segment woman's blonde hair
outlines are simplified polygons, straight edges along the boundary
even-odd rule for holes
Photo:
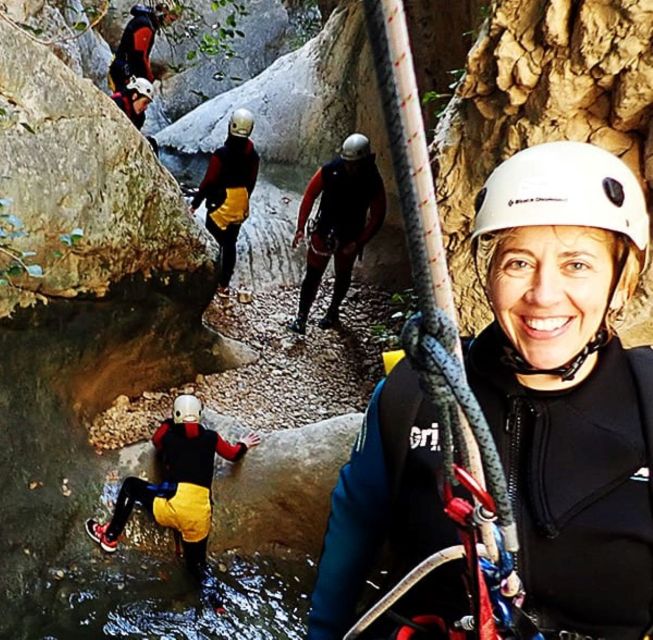
[[[640,253],[631,240],[621,234],[598,228],[590,229],[609,241],[613,262],[614,269],[612,287],[612,298],[609,302],[605,317],[605,327],[611,335],[615,334],[618,326],[622,322],[627,304],[634,294],[638,284],[641,267],[640,260]],[[477,276],[489,300],[488,283],[495,264],[495,258],[501,245],[514,233],[515,228],[509,228],[480,236],[473,241],[472,250]]]

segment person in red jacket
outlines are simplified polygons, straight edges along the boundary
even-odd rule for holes
[[[141,77],[153,82],[154,78],[150,62],[150,56],[156,33],[160,27],[169,25],[180,17],[178,7],[164,3],[159,3],[154,8],[140,4],[132,6],[130,12],[133,17],[126,26],[122,35],[119,45],[109,69],[110,84],[117,91],[123,91],[132,76]]]
[[[154,97],[154,88],[150,81],[144,78],[133,77],[123,90],[115,92],[111,97],[115,104],[124,112],[135,127],[140,131],[144,125],[145,119],[145,113]]]
[[[224,298],[229,296],[229,286],[236,264],[236,244],[242,224],[249,215],[249,201],[257,181],[260,160],[258,154],[250,137],[254,126],[254,116],[247,108],[237,108],[230,116],[227,138],[223,146],[213,152],[206,173],[190,206],[190,212],[194,213],[204,200],[206,200],[206,227],[221,247],[221,265],[217,294]]]
[[[159,525],[171,528],[180,534],[185,562],[189,571],[201,584],[203,598],[218,610],[222,605],[217,593],[216,580],[206,560],[208,538],[211,528],[212,505],[211,496],[215,454],[233,462],[240,460],[248,450],[260,444],[260,436],[252,431],[236,444],[230,444],[217,433],[200,424],[202,403],[196,396],[185,394],[175,398],[172,418],[165,420],[154,433],[152,440],[164,466],[164,481],[157,484],[135,477],[127,477],[122,484],[111,521],[103,524],[94,519],[87,520],[85,526],[86,533],[108,554],[117,551],[118,541],[137,501],[149,511]]]
[[[340,306],[349,288],[356,256],[362,256],[363,248],[381,227],[386,213],[386,201],[384,185],[375,163],[368,138],[360,133],[353,133],[344,142],[339,157],[321,167],[311,179],[305,191],[298,215],[297,228],[292,245],[296,249],[305,237],[305,229],[315,200],[321,195],[319,210],[314,222],[308,224],[309,244],[305,277],[301,286],[298,315],[287,327],[296,333],[304,334],[309,313],[317,293],[323,275],[330,259],[334,258],[335,280],[332,298],[328,311],[318,324],[321,329],[331,328],[338,323]]]

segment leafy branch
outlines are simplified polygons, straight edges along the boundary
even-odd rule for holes
[[[25,260],[37,255],[35,251],[29,250],[19,250],[14,246],[15,240],[29,236],[21,219],[8,211],[13,201],[8,198],[0,198],[0,256],[8,263],[4,266],[0,265],[0,286],[15,286],[13,279],[25,275],[35,278],[41,278],[45,276],[42,266],[37,263],[29,263]],[[59,239],[65,246],[72,247],[79,243],[84,234],[82,229],[76,228],[69,234],[62,234]]]
[[[236,54],[233,44],[236,39],[245,37],[245,33],[237,27],[242,18],[250,14],[246,6],[236,0],[213,0],[210,5],[211,12],[215,14],[230,7],[231,11],[221,20],[209,21],[190,5],[179,3],[178,7],[184,18],[182,23],[165,32],[165,36],[171,47],[190,41],[195,46],[185,53],[185,62],[170,67],[177,72],[198,63],[200,57],[207,59],[222,55],[225,60],[233,58]],[[212,76],[217,80],[222,80],[225,76],[224,72],[218,71]]]
[[[413,289],[408,289],[394,293],[390,299],[390,305],[394,310],[386,321],[374,324],[370,327],[372,335],[375,341],[389,348],[398,348],[400,345],[400,337],[401,331],[406,319],[416,311],[418,307],[417,297]]]
[[[19,23],[8,16],[4,11],[0,10],[0,19],[4,20],[27,35],[32,40],[40,44],[48,46],[71,41],[77,39],[97,25],[107,13],[109,8],[110,0],[102,0],[100,7],[89,6],[84,9],[85,16],[89,20],[83,19],[76,22],[71,26],[75,33],[70,35],[61,34],[54,37],[49,40],[44,40],[39,37],[43,32],[43,30],[24,23]]]

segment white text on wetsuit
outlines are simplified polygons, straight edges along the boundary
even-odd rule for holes
[[[439,426],[437,422],[431,424],[431,428],[427,428],[423,429],[417,426],[412,426],[410,434],[410,445],[411,449],[423,448],[430,447],[431,451],[440,451],[441,447],[439,443]]]

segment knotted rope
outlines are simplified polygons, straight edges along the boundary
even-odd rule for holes
[[[433,179],[425,136],[404,13],[401,0],[364,0],[363,4],[383,106],[408,243],[414,285],[418,298],[421,315],[414,329],[410,323],[406,329],[409,357],[418,357],[415,361],[427,397],[441,409],[442,416],[449,425],[443,431],[448,456],[454,446],[463,463],[481,486],[485,486],[485,472],[489,475],[490,493],[500,507],[498,514],[505,538],[506,547],[510,552],[518,549],[515,527],[504,475],[495,445],[479,408],[467,386],[459,338],[454,321],[456,314],[437,211]],[[441,353],[440,366],[451,374],[453,396],[456,404],[461,400],[462,416],[442,381],[437,355]],[[482,538],[492,558],[496,560],[498,554],[491,529],[483,526]],[[467,425],[467,410],[472,418],[473,426]],[[458,360],[457,366],[452,362],[454,353]]]
[[[469,468],[468,451],[461,433],[459,407],[466,419],[478,444],[489,491],[495,501],[497,518],[501,526],[508,526],[512,521],[512,511],[504,473],[490,429],[480,406],[467,382],[463,366],[455,352],[458,342],[458,331],[450,318],[441,309],[435,308],[434,317],[437,324],[435,333],[429,332],[420,314],[416,314],[409,319],[402,332],[402,343],[413,366],[419,373],[421,387],[429,400],[441,413],[440,427],[443,433],[445,467],[448,479],[453,483],[454,446],[459,453],[464,467]]]

